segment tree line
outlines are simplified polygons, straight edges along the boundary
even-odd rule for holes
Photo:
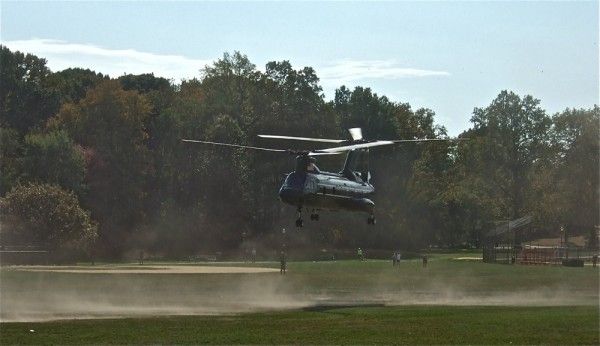
[[[234,149],[196,146],[180,142],[183,137],[257,146],[287,147],[291,144],[257,138],[259,133],[346,139],[348,127],[361,127],[367,138],[390,139],[447,138],[446,129],[435,122],[435,113],[428,108],[412,109],[409,103],[395,102],[364,87],[338,87],[332,100],[325,100],[316,72],[310,66],[295,70],[288,61],[269,61],[262,72],[241,53],[228,54],[200,70],[199,76],[178,83],[149,74],[110,77],[87,69],[74,68],[52,72],[41,57],[12,51],[2,45],[0,59],[0,109],[2,242],[84,249],[108,258],[117,258],[135,248],[175,258],[204,251],[238,248],[243,241],[274,242],[286,226],[292,231],[295,210],[278,202],[276,193],[285,172],[293,170],[293,157]],[[597,246],[594,235],[599,216],[598,156],[600,108],[568,109],[550,116],[535,97],[502,90],[488,106],[473,109],[471,127],[459,135],[466,141],[408,144],[372,151],[370,159],[376,195],[378,226],[369,228],[361,215],[331,213],[304,229],[298,241],[334,248],[355,247],[417,249],[429,246],[451,247],[480,245],[483,235],[499,222],[527,215],[535,216],[531,232],[537,235],[556,235],[561,225],[572,234],[585,234],[591,247]],[[335,171],[342,165],[341,158],[319,158],[319,166]]]

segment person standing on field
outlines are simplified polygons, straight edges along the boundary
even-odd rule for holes
[[[281,251],[280,254],[280,273],[281,275],[285,275],[286,273],[287,265],[286,260],[286,256],[284,251]]]

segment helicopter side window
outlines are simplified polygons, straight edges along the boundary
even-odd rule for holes
[[[359,183],[362,183],[364,180],[360,172],[356,171],[354,171],[355,181]]]
[[[313,163],[312,162],[307,165],[307,170],[308,172],[312,172],[319,173],[320,171],[318,167]]]

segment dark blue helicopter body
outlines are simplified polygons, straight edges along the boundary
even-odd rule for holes
[[[279,191],[279,196],[282,201],[298,208],[299,217],[296,224],[302,226],[301,212],[302,208],[311,210],[311,220],[319,220],[317,211],[322,210],[336,211],[341,210],[364,212],[369,214],[368,223],[373,225],[375,221],[373,216],[375,204],[368,197],[374,193],[375,189],[369,182],[370,175],[368,171],[360,172],[352,170],[359,152],[355,151],[349,151],[343,171],[339,173],[321,172],[311,159],[305,156],[297,156],[296,170],[288,174]]]

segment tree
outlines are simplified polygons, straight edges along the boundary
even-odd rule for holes
[[[55,185],[41,184],[18,185],[1,200],[3,218],[6,223],[3,235],[7,237],[5,240],[20,244],[38,244],[52,249],[71,248],[84,248],[95,240],[97,233],[97,224],[91,220],[89,213],[81,208],[76,197],[72,192],[68,192]]]
[[[64,70],[52,73],[48,77],[46,83],[47,87],[56,93],[60,100],[60,104],[69,103],[76,103],[85,97],[87,92],[91,89],[95,87],[101,82],[110,79],[101,73],[97,73],[89,69],[75,68],[69,68]]]
[[[481,156],[477,173],[486,179],[488,185],[494,189],[495,197],[504,202],[502,214],[495,216],[503,219],[507,217],[514,219],[527,213],[526,197],[530,190],[530,174],[533,163],[541,159],[546,152],[549,139],[548,135],[551,124],[551,120],[539,105],[540,101],[528,95],[522,98],[512,92],[502,91],[494,101],[486,108],[475,108],[472,119],[475,131],[486,140],[480,143],[484,146],[480,152]]]
[[[224,53],[223,57],[215,62],[211,65],[207,65],[202,71],[202,83],[203,89],[207,97],[205,100],[208,112],[214,116],[220,114],[227,114],[243,126],[246,121],[245,117],[252,111],[248,109],[248,102],[250,90],[260,74],[246,56],[237,51],[232,54]]]
[[[19,167],[18,163],[19,159],[22,154],[22,142],[17,131],[11,128],[0,127],[0,168],[2,173],[0,175],[0,196],[3,196],[15,186],[18,181],[19,175]]]
[[[0,101],[0,126],[14,128],[22,136],[33,127],[41,125],[58,110],[60,103],[58,95],[47,87],[46,83],[51,72],[46,65],[46,60],[30,54],[24,54],[20,52],[11,52],[7,47],[0,45]]]
[[[380,97],[369,88],[357,87],[351,92],[343,86],[336,91],[336,95],[334,101],[334,108],[340,115],[340,124],[343,130],[354,127],[361,127],[364,133],[371,138],[386,139],[393,139],[398,138],[399,134],[398,111],[410,111],[410,107],[406,108],[407,105],[395,104],[389,101],[385,96]]]
[[[561,224],[566,226],[568,232],[588,235],[588,239],[592,241],[592,246],[598,246],[593,243],[596,239],[594,227],[600,225],[600,217],[598,212],[600,208],[600,191],[598,169],[600,165],[599,158],[600,146],[599,142],[600,124],[600,109],[597,105],[590,109],[568,109],[553,116],[552,142],[556,150],[556,157],[554,167],[554,188],[547,189],[545,195],[553,201]]]
[[[210,232],[210,224],[220,224],[221,230],[217,233],[213,231],[212,236],[222,245],[234,245],[240,240],[240,225],[245,223],[248,212],[252,212],[251,208],[246,208],[247,195],[249,189],[244,189],[247,185],[246,152],[229,148],[216,148],[212,150],[207,148],[209,165],[200,171],[205,181],[204,201],[205,210],[209,223],[206,227],[206,231]],[[236,122],[227,115],[219,115],[207,130],[207,137],[210,141],[240,144],[245,142],[244,133]],[[219,203],[213,203],[218,200],[227,201],[225,206]]]
[[[84,183],[85,167],[84,156],[81,149],[76,146],[65,131],[53,131],[46,134],[29,134],[25,137],[24,152],[20,167],[24,181],[54,184],[58,185],[65,189],[81,194],[84,188]]]
[[[458,227],[452,231],[462,234],[462,241],[477,246],[481,243],[483,232],[495,226],[494,222],[500,219],[504,220],[505,201],[499,198],[496,193],[496,187],[489,183],[489,178],[485,175],[487,164],[482,158],[486,151],[485,147],[486,138],[479,135],[477,131],[470,129],[458,136],[468,140],[458,142],[450,153],[452,163],[447,176],[447,184],[442,192],[444,202],[455,207],[454,224]]]
[[[160,77],[155,77],[154,74],[144,74],[136,75],[129,74],[119,77],[118,80],[125,91],[134,90],[143,95],[149,102],[152,106],[152,110],[146,126],[150,131],[150,137],[152,137],[152,121],[166,108],[170,105],[174,97],[174,88],[170,81],[170,80]]]
[[[144,123],[150,111],[150,106],[145,98],[134,91],[124,91],[118,81],[111,80],[102,82],[95,88],[89,91],[86,97],[76,104],[65,104],[59,113],[49,124],[49,129],[65,129],[75,141],[82,146],[87,153],[86,182],[90,190],[83,202],[92,212],[93,217],[100,222],[100,238],[113,254],[119,253],[123,245],[123,241],[136,224],[143,221],[146,210],[147,179],[151,166],[149,160],[149,152],[145,144],[147,136]]]

